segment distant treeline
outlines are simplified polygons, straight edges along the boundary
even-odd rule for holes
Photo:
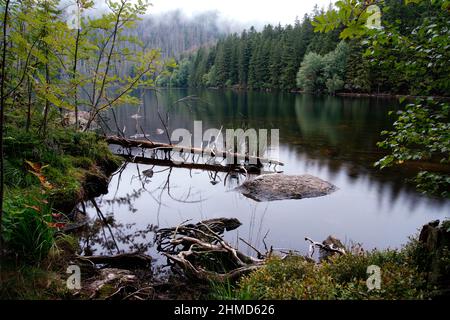
[[[350,40],[342,41],[339,37],[341,29],[326,33],[314,32],[313,22],[315,18],[325,12],[316,8],[312,14],[306,15],[300,20],[295,21],[294,25],[278,26],[266,25],[260,33],[253,27],[239,34],[232,34],[221,38],[215,45],[203,46],[193,53],[189,53],[178,59],[178,68],[174,69],[171,75],[160,79],[158,84],[162,86],[181,87],[229,87],[265,90],[300,90],[317,93],[334,93],[338,91],[366,93],[381,93],[414,94],[421,92],[427,77],[448,77],[445,69],[436,69],[424,70],[423,79],[394,72],[395,65],[402,62],[405,57],[391,53],[383,58],[378,56],[379,62],[370,56],[370,48],[361,40]],[[399,0],[385,0],[386,6],[390,9],[382,11],[382,25],[399,25],[400,32],[406,36],[416,27],[436,15],[436,6],[406,6]],[[429,94],[446,95],[440,88],[428,88]]]

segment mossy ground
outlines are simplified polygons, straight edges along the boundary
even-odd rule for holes
[[[63,264],[66,252],[75,249],[77,241],[69,236],[62,236],[58,229],[58,222],[61,216],[66,216],[78,202],[96,192],[94,185],[96,181],[107,181],[107,176],[119,166],[122,160],[112,154],[103,138],[94,132],[80,132],[72,128],[65,128],[58,125],[50,125],[44,135],[38,127],[32,127],[27,131],[24,127],[22,120],[10,119],[5,132],[5,194],[2,233],[5,250],[1,265],[1,274],[0,298],[42,299],[51,298],[64,298],[67,293],[60,275],[66,273]]]

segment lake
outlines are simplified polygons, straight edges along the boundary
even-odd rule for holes
[[[286,165],[275,168],[289,174],[312,174],[335,185],[340,189],[328,196],[309,199],[257,202],[233,190],[245,180],[246,176],[130,163],[112,177],[108,194],[95,200],[106,217],[114,217],[114,222],[110,229],[99,229],[97,234],[83,237],[80,242],[86,253],[115,253],[116,246],[125,251],[144,250],[154,256],[158,256],[152,246],[154,228],[172,227],[188,220],[196,222],[206,219],[222,217],[236,217],[242,222],[242,226],[226,236],[231,243],[251,254],[251,250],[238,238],[242,238],[258,248],[264,249],[263,241],[270,246],[308,252],[305,236],[321,242],[330,234],[340,239],[346,244],[361,243],[365,249],[398,248],[425,223],[450,216],[450,201],[426,197],[404,181],[413,174],[407,169],[392,169],[380,171],[373,167],[373,163],[384,155],[376,145],[381,131],[390,128],[395,120],[395,114],[390,116],[388,111],[400,109],[397,101],[388,99],[317,96],[284,93],[240,92],[229,90],[172,90],[142,91],[142,104],[138,106],[123,106],[118,108],[105,119],[111,131],[124,130],[126,137],[138,137],[145,133],[153,141],[168,142],[166,131],[158,115],[158,110],[165,122],[167,118],[169,133],[176,128],[192,129],[195,120],[202,120],[204,130],[211,128],[230,128],[279,129],[279,159]],[[89,203],[86,209],[93,220],[98,213]],[[143,172],[152,168],[150,176],[144,177]]]

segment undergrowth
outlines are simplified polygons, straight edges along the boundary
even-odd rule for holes
[[[5,156],[4,168],[5,186],[4,209],[1,234],[4,245],[4,255],[1,262],[1,284],[0,297],[5,298],[40,298],[59,294],[58,289],[49,284],[55,276],[55,261],[61,260],[67,250],[72,251],[77,242],[69,236],[63,236],[59,231],[59,218],[68,214],[75,205],[85,197],[87,180],[94,176],[105,178],[105,171],[118,166],[121,160],[111,153],[106,142],[96,132],[80,132],[72,128],[66,128],[54,123],[49,125],[44,135],[36,124],[26,131],[22,118],[9,114],[4,140]]]
[[[425,299],[431,288],[427,287],[426,275],[424,271],[428,267],[424,264],[429,260],[421,245],[417,240],[411,239],[409,243],[400,250],[371,251],[357,254],[337,255],[332,257],[327,261],[318,264],[301,256],[290,256],[283,259],[275,256],[271,257],[263,267],[242,278],[235,284],[228,283],[222,284],[212,283],[211,288],[211,297],[215,299],[239,300],[252,299],[286,300],[297,299],[303,300],[368,299]],[[367,281],[368,277],[367,268],[372,265],[380,266],[381,272],[381,289],[368,290]]]

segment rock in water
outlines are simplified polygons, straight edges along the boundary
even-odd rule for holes
[[[243,195],[256,201],[270,201],[290,199],[299,199],[317,197],[327,195],[337,190],[337,187],[325,181],[313,176],[307,174],[303,175],[268,174],[267,174],[266,174],[247,181],[237,188]]]

